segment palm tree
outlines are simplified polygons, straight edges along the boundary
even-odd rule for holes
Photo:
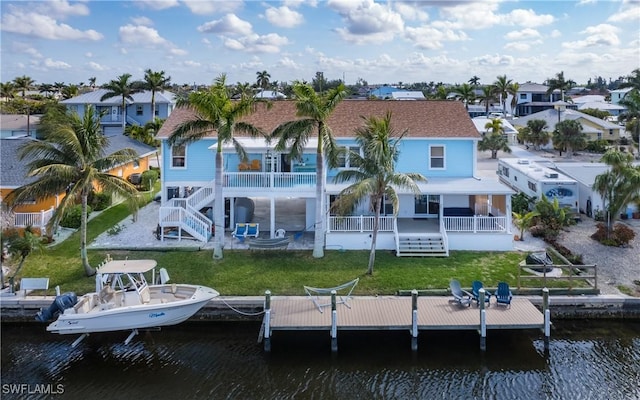
[[[16,88],[15,84],[12,82],[8,82],[4,83],[0,83],[0,96],[6,99],[9,99],[14,97],[15,96]]]
[[[12,282],[15,277],[17,277],[27,257],[34,251],[41,251],[44,247],[42,240],[42,238],[33,231],[31,226],[27,226],[22,235],[16,234],[9,237],[7,243],[8,250],[12,257],[20,257],[19,263],[13,275],[9,280]]]
[[[520,241],[524,241],[524,233],[527,229],[531,227],[535,220],[533,219],[540,214],[536,211],[532,211],[520,213],[515,212],[512,212],[514,225],[520,230],[520,234],[519,239]]]
[[[32,86],[35,82],[33,79],[25,75],[22,76],[18,77],[16,77],[13,81],[15,85],[16,90],[20,91],[22,95],[23,99],[26,95],[26,91],[30,90]]]
[[[604,208],[607,214],[605,218],[607,234],[607,238],[610,238],[616,220],[623,209],[632,201],[640,198],[640,166],[633,166],[633,156],[629,153],[625,153],[615,150],[609,150],[603,156],[601,161],[610,166],[610,170],[596,177],[592,188],[602,197]]]
[[[575,86],[576,82],[572,80],[567,80],[565,79],[563,71],[556,73],[556,77],[547,79],[547,85],[548,87],[547,94],[552,94],[556,90],[560,90],[561,94],[561,101],[565,102],[565,92]]]
[[[63,87],[61,93],[63,98],[65,99],[69,99],[78,95],[79,91],[78,86],[74,85],[75,84],[70,84],[70,85]]]
[[[506,74],[501,76],[497,76],[496,80],[492,85],[494,89],[494,94],[499,97],[503,110],[504,115],[506,116],[506,102],[509,94],[512,80],[507,78]]]
[[[64,82],[54,82],[53,86],[56,90],[57,93],[61,95],[66,86]]]
[[[455,92],[460,100],[464,102],[466,110],[468,110],[469,103],[474,101],[475,97],[475,93],[473,87],[467,83],[464,83],[458,87]]]
[[[105,156],[104,152],[108,145],[108,138],[102,134],[99,117],[92,106],[87,106],[81,119],[77,113],[67,113],[65,118],[54,117],[50,120],[55,124],[44,141],[30,141],[21,147],[20,154],[21,159],[29,158],[27,165],[30,177],[36,177],[35,181],[21,187],[10,193],[7,200],[10,205],[14,206],[28,199],[42,199],[67,191],[67,195],[63,198],[47,226],[47,232],[53,232],[66,212],[75,204],[76,199],[80,198],[82,210],[80,256],[87,276],[95,275],[95,270],[89,264],[86,245],[87,227],[87,201],[90,192],[94,190],[94,185],[101,188],[104,193],[116,193],[126,198],[134,198],[137,193],[136,188],[124,179],[104,172],[122,164],[128,163],[136,158],[135,150],[126,148]]]
[[[535,119],[533,120],[529,120],[524,128],[521,129],[521,133],[523,134],[523,139],[527,142],[531,143],[535,149],[539,150],[541,146],[545,145],[549,142],[551,134],[545,129],[549,128],[544,120]]]
[[[54,90],[54,88],[52,84],[44,84],[44,83],[40,85],[39,90],[40,93],[44,93],[45,97],[49,98]]]
[[[256,82],[258,87],[260,87],[263,91],[267,89],[269,87],[270,79],[270,75],[265,69],[264,71],[260,71],[256,72],[257,77],[257,81]]]
[[[121,97],[122,101],[121,103],[122,115],[122,127],[124,132],[126,121],[126,100],[128,99],[133,101],[132,95],[141,91],[143,91],[139,88],[135,88],[133,84],[128,80],[131,78],[131,74],[126,73],[119,76],[116,80],[112,80],[103,87],[109,91],[103,95],[100,100],[102,101],[112,97]]]
[[[496,159],[498,151],[503,151],[511,154],[511,150],[508,145],[508,141],[504,134],[504,129],[502,125],[502,119],[496,118],[486,123],[485,128],[488,134],[485,134],[482,139],[478,144],[478,149],[482,151],[491,150],[491,159]]]
[[[234,95],[240,95],[240,97],[250,97],[253,95],[251,85],[248,81],[243,83],[239,82],[235,85],[235,91]]]
[[[426,178],[418,173],[396,173],[395,168],[399,154],[399,148],[402,138],[406,135],[407,131],[397,134],[391,127],[391,112],[383,118],[373,117],[365,118],[365,125],[356,130],[356,142],[364,152],[362,156],[357,152],[350,151],[349,156],[349,162],[352,169],[340,171],[334,179],[336,183],[354,182],[341,191],[335,205],[336,211],[340,214],[347,214],[351,212],[362,202],[368,200],[374,212],[371,246],[367,274],[372,276],[375,260],[375,255],[380,213],[383,199],[391,200],[396,216],[399,209],[399,201],[395,188],[410,189],[416,196],[421,194],[416,182],[426,182]]]
[[[625,129],[631,132],[635,142],[640,142],[640,90],[630,90],[618,103],[626,108],[618,117],[618,121],[625,122]]]
[[[152,71],[150,68],[145,71],[144,82],[145,80],[144,88],[151,91],[151,104],[152,118],[155,118],[156,113],[155,106],[155,96],[156,92],[163,93],[165,89],[169,86],[171,77],[165,77],[165,71]]]
[[[496,100],[495,93],[496,92],[495,88],[491,85],[487,85],[482,88],[482,94],[477,98],[481,101],[480,102],[485,104],[485,115],[489,116],[489,109],[490,105],[493,100]]]
[[[512,95],[511,103],[511,107],[512,115],[516,117],[516,107],[518,103],[518,98],[519,84],[516,82],[514,82],[510,84],[508,89],[508,93]]]
[[[89,80],[89,84],[92,90],[94,90],[96,86],[96,82],[97,78],[95,77],[90,77]]]
[[[432,96],[433,99],[440,100],[447,100],[449,92],[448,92],[447,88],[443,85],[438,85],[440,86],[437,86],[435,91]]]
[[[306,144],[315,131],[318,141],[316,153],[316,187],[315,234],[313,256],[317,258],[323,257],[324,253],[324,180],[325,152],[328,158],[328,163],[331,168],[338,164],[338,151],[332,131],[327,123],[330,116],[340,102],[349,94],[342,82],[335,88],[331,89],[321,96],[314,91],[313,87],[308,84],[296,82],[293,88],[296,101],[297,116],[302,118],[280,124],[272,133],[271,138],[277,138],[276,151],[283,151],[289,147],[291,159],[299,158],[302,154]]]
[[[640,68],[637,68],[633,70],[631,75],[627,76],[627,82],[622,83],[619,87],[621,88],[625,88],[629,87],[633,88],[637,91],[640,91]]]
[[[473,77],[468,80],[468,83],[472,85],[473,85],[474,88],[478,86],[480,79],[480,78],[474,75]]]
[[[587,140],[586,134],[583,131],[582,125],[577,120],[565,120],[556,124],[556,128],[553,134],[553,138],[554,146],[559,149],[566,149],[567,153],[567,158],[572,158],[573,152],[582,149],[586,146]]]
[[[223,259],[224,227],[223,169],[224,164],[223,155],[223,145],[232,143],[241,159],[247,160],[247,153],[235,137],[236,132],[245,133],[253,137],[265,135],[259,128],[240,120],[255,110],[255,100],[251,97],[246,97],[234,102],[226,85],[226,74],[221,74],[215,81],[214,85],[207,91],[190,93],[186,103],[179,103],[178,107],[190,107],[197,113],[193,118],[179,125],[171,134],[169,138],[169,145],[192,143],[213,132],[217,134],[215,166],[214,211],[215,232],[213,258],[218,259]]]

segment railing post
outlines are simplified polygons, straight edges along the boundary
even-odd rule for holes
[[[550,326],[550,311],[549,306],[550,302],[549,295],[549,290],[545,287],[543,290],[543,306],[544,322],[545,350],[549,350]]]
[[[39,226],[40,230],[42,236],[46,236],[46,232],[44,230],[44,218],[45,212],[46,211],[42,210],[40,212],[40,222]]]
[[[418,341],[417,343],[418,333],[418,327],[417,322],[418,318],[418,292],[415,288],[411,291],[412,299],[412,325],[411,336],[412,334],[411,347],[412,351],[417,351],[418,347]]]
[[[270,330],[270,325],[271,303],[271,294],[270,290],[265,290],[265,302],[264,309],[265,313],[263,322],[264,334],[264,349],[267,353],[271,351]]]
[[[337,342],[337,325],[336,294],[337,294],[336,290],[331,290],[331,307],[332,311],[331,328],[331,352],[336,353],[338,349]]]
[[[362,215],[361,214],[359,218],[360,220],[360,231],[361,233],[364,232],[364,216]]]
[[[475,214],[473,217],[473,232],[476,233],[477,233],[477,217]]]
[[[483,287],[479,291],[479,298],[480,320],[480,348],[482,351],[486,351],[486,321],[485,298],[485,291]]]
[[[597,267],[595,264],[592,266],[594,273],[594,289],[598,290],[597,289]]]

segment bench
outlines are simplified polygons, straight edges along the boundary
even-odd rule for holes
[[[290,239],[285,237],[286,238],[275,238],[271,239],[267,238],[256,238],[248,240],[249,249],[261,250],[265,250],[278,249],[286,248],[290,242]]]
[[[27,291],[38,290],[45,290],[45,296],[49,286],[49,278],[22,278],[20,282],[20,290],[24,290],[24,296],[27,296]]]

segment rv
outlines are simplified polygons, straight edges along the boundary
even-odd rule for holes
[[[578,184],[577,181],[553,169],[544,166],[539,162],[531,161],[527,159],[505,158],[499,160],[497,173],[501,181],[516,190],[535,198],[540,199],[543,195],[551,200],[557,199],[560,205],[564,207],[569,207],[573,212],[578,212],[579,196]]]

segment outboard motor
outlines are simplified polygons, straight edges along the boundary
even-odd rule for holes
[[[35,318],[38,321],[42,322],[46,322],[54,318],[58,313],[62,313],[65,310],[74,306],[77,302],[77,295],[73,292],[67,292],[55,297],[54,301],[48,309],[42,309],[37,314]]]

